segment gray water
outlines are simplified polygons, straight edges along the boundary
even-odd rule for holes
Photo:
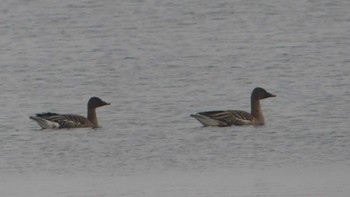
[[[0,15],[0,95],[0,196],[51,196],[55,197],[78,196],[149,196],[170,197],[235,196],[239,197],[290,196],[344,197],[350,195],[350,136],[349,132],[350,96],[350,16],[348,0],[232,0],[177,0],[88,1],[84,0],[6,0],[1,2]],[[278,96],[261,101],[267,125],[260,127],[233,127],[225,128],[203,127],[188,115],[199,111],[226,109],[250,110],[249,99],[252,89],[261,86]],[[99,108],[97,112],[101,129],[43,130],[27,117],[38,112],[50,112],[86,114],[86,103],[91,96],[97,96],[113,105]]]

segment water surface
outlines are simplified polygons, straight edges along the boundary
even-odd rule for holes
[[[212,196],[241,196],[246,197],[269,196],[349,196],[350,140],[348,114],[350,114],[349,70],[350,26],[349,2],[345,0],[333,1],[282,0],[248,1],[207,0],[155,1],[148,0],[132,1],[64,1],[16,0],[3,2],[0,11],[0,67],[1,112],[0,119],[0,196]],[[278,96],[261,101],[267,125],[261,127],[233,127],[225,128],[203,127],[188,115],[199,111],[222,109],[250,110],[249,98],[252,90],[259,85]],[[43,130],[27,117],[38,112],[51,112],[86,114],[86,102],[93,95],[113,104],[97,109],[101,128],[52,131]]]

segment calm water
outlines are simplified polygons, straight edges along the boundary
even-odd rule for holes
[[[0,139],[0,196],[102,196],[196,197],[209,196],[231,196],[248,197],[271,196],[344,197],[350,195],[350,121],[350,76],[350,1],[344,0],[266,0],[262,1],[248,0],[178,0],[88,1],[6,0],[1,2],[0,15],[0,88],[1,92]],[[253,87],[262,86],[278,96],[262,101],[266,124],[262,127],[235,127],[225,128],[203,127],[188,115],[203,110],[226,109],[250,110],[249,98]],[[27,117],[37,112],[86,113],[86,103],[91,96],[98,96],[113,105],[97,109],[101,129],[53,130],[43,130]]]

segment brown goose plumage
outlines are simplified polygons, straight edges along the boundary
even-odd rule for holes
[[[36,116],[30,116],[30,119],[32,119],[38,123],[43,129],[64,128],[80,128],[87,127],[96,128],[99,126],[96,114],[96,108],[106,105],[110,105],[111,104],[104,101],[97,97],[91,97],[87,105],[87,118],[83,116],[74,114],[60,114],[48,112],[49,113],[44,113],[36,114]]]
[[[234,125],[238,126],[247,125],[264,125],[264,117],[261,109],[260,100],[271,97],[277,97],[269,92],[262,88],[258,87],[253,90],[251,97],[251,113],[245,112],[247,111],[233,110],[210,111],[195,113],[190,116],[193,117],[199,121],[199,122],[205,126],[221,126],[221,127]]]

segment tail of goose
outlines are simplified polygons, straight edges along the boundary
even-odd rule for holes
[[[30,116],[29,118],[33,120],[43,129],[55,129],[60,127],[59,123],[47,120],[38,116]]]
[[[228,126],[228,124],[222,121],[211,118],[210,117],[199,114],[191,114],[190,116],[194,118],[200,122],[203,126]]]

